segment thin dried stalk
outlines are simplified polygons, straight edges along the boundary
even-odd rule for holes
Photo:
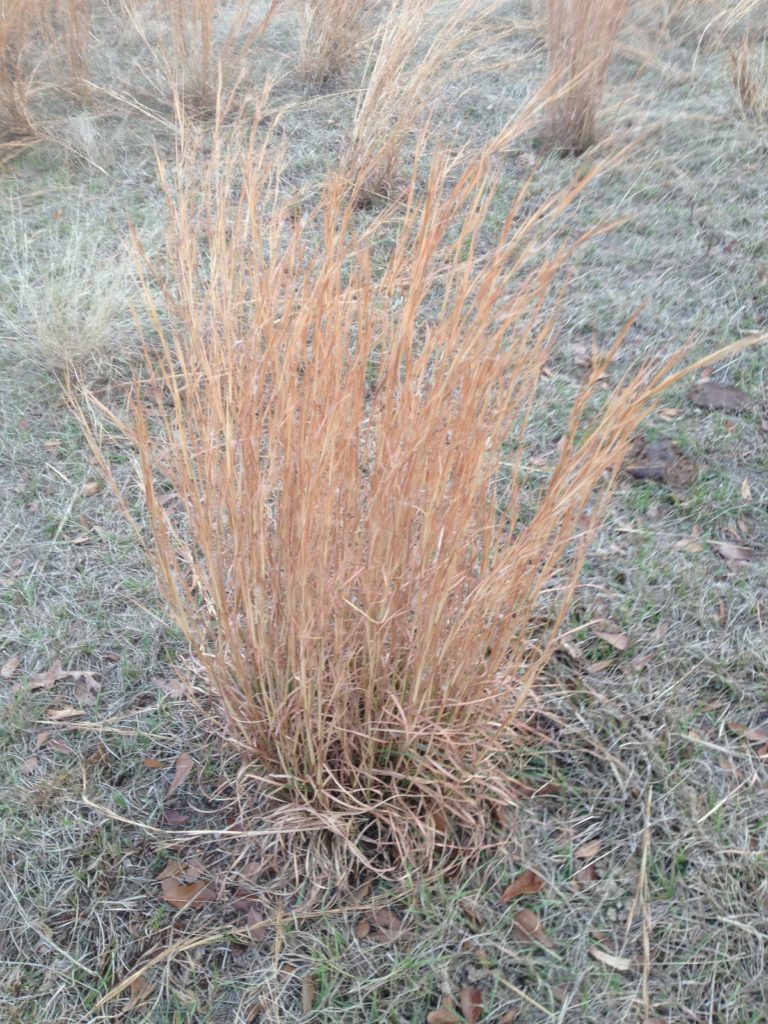
[[[627,0],[547,0],[546,29],[550,79],[554,94],[548,110],[548,134],[555,146],[564,154],[580,154],[596,141],[597,117],[616,40],[627,10]]]
[[[471,850],[483,844],[488,807],[513,798],[503,759],[519,708],[552,655],[604,497],[638,425],[657,399],[671,366],[626,376],[594,412],[602,387],[597,366],[575,402],[548,480],[535,491],[524,473],[538,384],[554,336],[550,294],[573,251],[531,259],[536,234],[586,185],[587,177],[534,213],[523,214],[523,190],[492,250],[479,257],[476,246],[496,193],[491,158],[514,132],[511,128],[457,178],[450,162],[436,157],[423,195],[413,186],[405,199],[395,242],[385,214],[358,230],[349,193],[337,179],[329,183],[320,208],[298,220],[282,190],[280,168],[265,140],[240,154],[216,148],[205,171],[166,182],[171,220],[161,278],[170,327],[147,287],[159,348],[147,356],[150,388],[137,388],[131,433],[138,450],[155,569],[168,604],[210,677],[233,737],[265,790],[279,801],[273,818],[288,830],[321,824],[347,852],[368,865],[432,863],[447,849]]]

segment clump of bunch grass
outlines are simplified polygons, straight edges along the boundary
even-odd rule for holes
[[[449,74],[455,78],[459,62],[465,70],[482,49],[478,44],[483,23],[474,0],[464,0],[438,13],[434,0],[396,0],[380,26],[374,41],[354,115],[351,134],[341,160],[341,172],[353,189],[358,203],[365,203],[374,198],[388,196],[396,179],[408,141],[414,138],[433,112]],[[431,41],[424,47],[425,37]]]
[[[550,352],[556,316],[551,291],[573,252],[543,256],[536,237],[589,179],[529,214],[523,189],[491,249],[481,253],[478,244],[496,195],[492,156],[505,142],[497,137],[465,171],[436,156],[423,195],[413,182],[402,204],[361,225],[344,181],[328,180],[318,209],[296,216],[267,141],[238,152],[216,148],[204,172],[167,182],[171,219],[160,278],[164,294],[147,360],[149,388],[137,387],[129,431],[137,447],[152,543],[149,552],[164,594],[218,695],[229,734],[272,805],[275,828],[336,835],[342,849],[370,866],[430,865],[447,852],[478,850],[486,840],[490,809],[514,800],[504,753],[514,736],[515,717],[554,649],[606,491],[642,418],[664,385],[663,372],[630,375],[593,410],[603,377],[599,366],[583,384],[546,482],[535,484],[525,473],[539,379]]]
[[[90,42],[92,12],[91,7],[91,0],[54,0],[51,4],[49,33],[52,45],[62,50],[70,87],[73,93],[82,100],[88,99],[88,54]]]
[[[768,116],[768,62],[764,45],[759,51],[753,42],[751,33],[746,33],[741,39],[737,47],[731,54],[732,80],[740,108],[745,117],[763,122]]]
[[[19,143],[37,136],[37,128],[31,108],[31,98],[34,80],[35,63],[30,53],[32,45],[38,38],[46,12],[46,3],[42,0],[0,0],[0,143]]]
[[[124,239],[116,238],[114,226],[103,224],[89,212],[83,196],[66,209],[66,216],[51,218],[35,232],[26,231],[20,212],[10,218],[6,234],[7,252],[0,274],[0,290],[4,298],[0,311],[0,333],[20,361],[40,365],[58,373],[72,370],[88,381],[102,375],[107,367],[125,366],[138,355],[131,307],[138,311],[142,302],[132,254]]]
[[[233,0],[224,6],[219,0],[129,0],[121,0],[129,21],[144,44],[144,57],[136,71],[144,77],[144,90],[155,98],[174,106],[179,105],[188,116],[207,116],[214,113],[221,95],[230,98],[247,78],[249,58],[256,41],[267,28],[280,0],[271,0],[263,14],[256,16],[249,0]]]
[[[298,71],[302,78],[315,87],[326,86],[338,80],[350,68],[369,34],[369,22],[375,6],[374,0],[300,0],[299,21]]]
[[[550,82],[554,93],[548,107],[547,134],[551,144],[564,154],[580,155],[595,142],[597,137],[597,118],[617,37],[627,11],[627,0],[546,0],[546,42],[548,51]]]

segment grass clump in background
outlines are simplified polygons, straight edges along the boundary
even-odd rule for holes
[[[745,117],[763,122],[768,118],[768,57],[764,44],[758,48],[749,32],[741,37],[738,45],[731,53],[732,80],[740,108]]]
[[[0,143],[17,143],[36,136],[35,124],[30,108],[30,94],[33,88],[34,64],[30,57],[30,49],[40,25],[44,4],[35,0],[0,0]]]
[[[548,110],[547,133],[552,145],[565,154],[581,154],[597,140],[597,118],[617,37],[627,11],[627,0],[546,0],[546,37],[550,77],[554,94]]]

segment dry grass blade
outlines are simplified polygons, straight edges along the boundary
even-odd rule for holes
[[[680,359],[626,378],[596,407],[602,371],[590,373],[573,407],[552,476],[532,494],[523,469],[540,374],[550,351],[553,323],[550,294],[571,253],[531,258],[537,231],[581,189],[581,182],[542,210],[522,215],[523,192],[490,251],[481,258],[475,251],[495,193],[489,156],[499,149],[498,138],[457,179],[450,160],[435,158],[424,196],[411,187],[392,243],[392,210],[356,230],[350,193],[336,178],[328,183],[321,207],[299,219],[282,192],[281,167],[264,138],[240,152],[216,146],[203,174],[166,182],[172,216],[163,275],[168,322],[154,309],[159,354],[148,358],[150,388],[135,397],[131,434],[137,445],[152,543],[150,553],[164,594],[218,693],[231,735],[276,803],[271,822],[296,830],[319,821],[345,852],[371,868],[433,863],[448,849],[468,854],[485,842],[483,807],[512,799],[501,758],[516,713],[552,654],[605,493],[639,425]]]
[[[597,117],[616,40],[627,10],[627,0],[547,0],[546,27],[550,80],[554,94],[548,112],[548,133],[554,146],[565,154],[579,154],[595,142],[597,127]]]

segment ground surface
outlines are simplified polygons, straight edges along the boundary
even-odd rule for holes
[[[714,379],[742,387],[754,401],[742,412],[703,410],[682,386],[646,426],[647,440],[669,439],[695,469],[666,483],[623,480],[589,561],[561,654],[526,711],[526,738],[514,768],[532,792],[499,828],[499,845],[469,877],[442,877],[405,894],[381,887],[331,894],[315,884],[310,862],[289,883],[270,869],[268,838],[228,841],[205,834],[230,825],[233,761],[223,744],[203,732],[193,705],[208,698],[180,637],[168,623],[148,568],[88,452],[54,369],[57,342],[109,353],[103,364],[84,363],[99,394],[121,394],[136,339],[129,312],[136,291],[121,246],[130,217],[149,240],[163,213],[152,145],[171,158],[174,129],[165,112],[144,116],[112,68],[114,55],[138,50],[104,13],[92,77],[111,90],[84,111],[65,102],[51,138],[2,168],[0,280],[0,646],[2,719],[0,773],[0,1017],[11,1024],[131,1019],[155,1022],[425,1021],[445,997],[471,987],[481,992],[483,1021],[758,1024],[768,1019],[768,721],[767,690],[768,427],[765,348],[746,352],[715,371]],[[728,34],[699,34],[682,15],[660,28],[664,5],[633,11],[610,83],[606,121],[616,132],[603,151],[635,143],[619,166],[602,174],[559,225],[564,239],[614,218],[627,222],[580,250],[541,412],[541,459],[556,446],[564,412],[594,342],[604,348],[632,314],[641,310],[608,379],[638,353],[660,357],[690,339],[697,355],[749,332],[768,328],[768,131],[739,115],[729,77]],[[355,69],[343,88],[315,96],[291,76],[291,23],[276,22],[259,61],[284,70],[277,95],[294,106],[283,122],[295,185],[309,187],[338,145],[354,102]],[[509,36],[517,68],[448,84],[439,120],[465,141],[484,137],[503,123],[543,70],[535,34],[524,26]],[[538,160],[533,195],[543,197],[586,165],[542,152],[533,131],[508,155],[497,215]],[[170,858],[193,862],[188,882],[208,881],[218,899],[182,913],[163,901],[157,876]],[[69,672],[99,673],[98,693],[78,674],[33,691],[29,680],[59,661]],[[504,905],[500,893],[525,868],[537,872],[545,886]],[[245,883],[267,923],[243,938],[244,912],[232,901]],[[101,996],[154,958],[158,961],[107,1006],[94,1010]],[[514,923],[523,908],[537,912],[544,932],[526,937]],[[193,768],[171,798],[166,795],[181,753],[192,756]],[[372,901],[398,917],[364,935]],[[123,476],[130,501],[137,495],[127,454]],[[512,22],[522,12],[512,3],[499,16]]]

